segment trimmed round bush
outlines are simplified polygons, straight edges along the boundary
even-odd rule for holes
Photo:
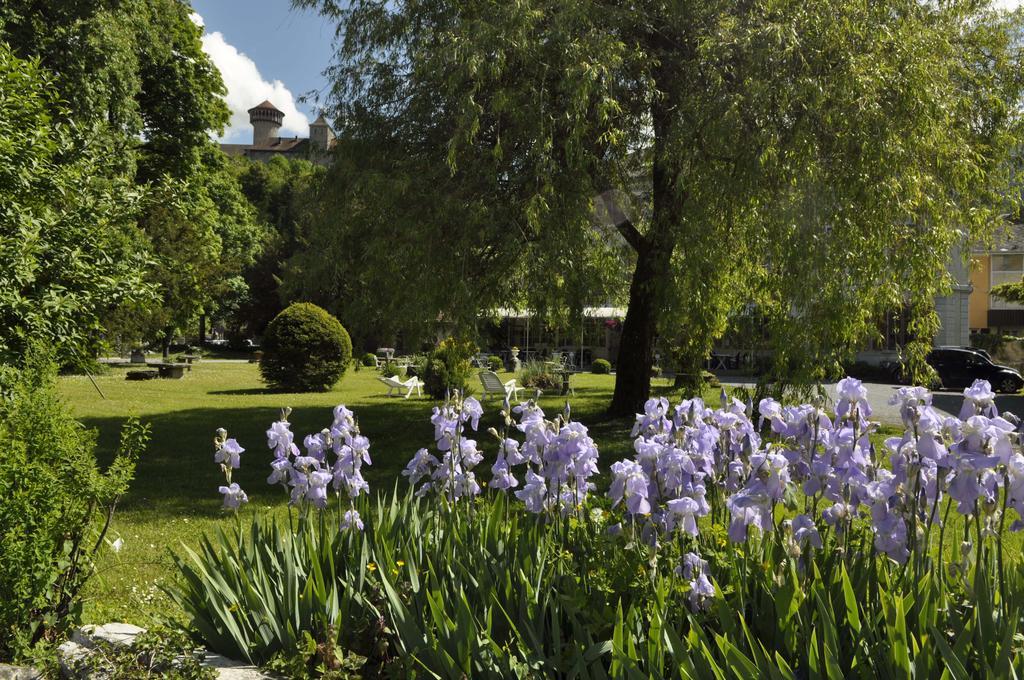
[[[491,371],[495,372],[499,372],[504,370],[504,363],[500,357],[495,355],[492,355],[487,358],[488,365]]]
[[[365,353],[361,358],[361,362],[362,366],[367,367],[376,367],[377,364],[376,359],[376,355],[372,353]]]
[[[275,317],[268,326],[261,346],[263,355],[259,365],[262,379],[273,387],[297,391],[322,391],[330,388],[340,379],[351,359],[352,347],[350,336],[338,320],[323,309],[310,303],[297,303],[291,305]]]
[[[609,361],[600,358],[593,361],[591,368],[592,373],[597,374],[609,374],[611,371],[611,365]]]
[[[456,389],[468,395],[473,391],[469,380],[472,374],[470,358],[476,351],[476,346],[469,342],[461,341],[450,337],[441,342],[427,357],[423,367],[421,378],[425,383],[424,388],[427,393],[436,399],[442,399],[452,390]]]

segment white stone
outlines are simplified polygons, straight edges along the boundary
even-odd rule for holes
[[[43,677],[37,670],[31,667],[16,666],[5,664],[0,664],[0,680],[38,680]]]
[[[60,660],[60,673],[62,678],[72,678],[77,677],[74,668],[80,660],[89,656],[92,652],[89,648],[71,640],[62,643],[58,648]]]
[[[79,644],[93,649],[99,641],[114,647],[131,647],[138,636],[146,630],[131,624],[114,622],[101,625],[86,625],[73,631],[71,640]]]
[[[257,667],[216,654],[208,652],[203,662],[203,666],[216,669],[220,680],[269,680],[275,677],[261,672]]]

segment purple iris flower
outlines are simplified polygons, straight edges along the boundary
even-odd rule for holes
[[[526,481],[524,487],[520,490],[515,492],[516,497],[523,501],[528,511],[534,513],[541,513],[544,509],[545,501],[547,490],[545,479],[531,470],[528,470],[526,474]]]
[[[327,485],[333,480],[333,475],[329,472],[317,470],[313,472],[309,477],[309,482],[307,494],[307,500],[315,506],[321,509],[325,508],[328,502],[327,491]]]
[[[862,381],[850,377],[846,377],[838,382],[836,386],[838,401],[836,408],[836,416],[841,419],[845,418],[856,412],[860,420],[864,420],[871,415],[872,411],[867,399],[867,389],[863,386]]]
[[[361,531],[365,528],[358,511],[354,509],[348,509],[343,516],[340,525],[340,529],[344,531],[346,530],[355,529]]]
[[[461,418],[463,422],[468,422],[472,430],[477,430],[480,418],[483,414],[483,410],[479,401],[472,397],[468,397],[462,402]]]
[[[436,457],[429,453],[427,449],[421,447],[414,455],[401,474],[409,479],[410,484],[415,485],[421,478],[430,476],[433,468],[437,466],[439,462]]]
[[[698,611],[707,607],[707,601],[714,597],[715,590],[713,585],[704,573],[701,573],[689,583],[690,589],[688,595],[688,600],[691,611]]]
[[[985,380],[975,380],[972,385],[964,390],[964,399],[959,418],[965,421],[973,415],[982,415],[993,418],[999,415],[995,402],[995,395],[989,382]]]
[[[807,515],[797,515],[793,520],[793,539],[801,546],[811,546],[812,548],[821,549],[821,536],[818,532],[818,528],[812,519]]]
[[[285,421],[275,421],[266,432],[268,444],[268,448],[273,449],[277,458],[284,458],[290,455],[297,453],[297,447],[293,446],[294,435],[290,430],[290,424]]]
[[[490,487],[501,490],[507,490],[518,486],[519,482],[512,473],[507,460],[503,452],[499,452],[498,457],[491,469],[492,477]]]
[[[624,500],[628,512],[633,515],[640,514],[650,514],[651,506],[648,500],[648,487],[649,481],[641,466],[634,461],[624,460],[611,465],[613,480],[608,494],[613,500],[613,506]]]
[[[288,481],[292,467],[288,458],[276,458],[271,463],[272,469],[272,473],[267,479],[267,483],[271,485],[279,483],[285,483]]]
[[[684,497],[668,501],[666,505],[667,511],[665,515],[666,530],[671,532],[677,529],[690,535],[696,537],[698,533],[697,516],[701,509],[700,505],[694,498]]]
[[[228,466],[233,469],[238,469],[240,466],[240,454],[245,451],[234,438],[228,438],[215,453],[214,461]]]
[[[249,502],[246,493],[241,489],[237,483],[232,483],[227,486],[220,486],[219,491],[223,496],[223,508],[237,510],[243,504]]]

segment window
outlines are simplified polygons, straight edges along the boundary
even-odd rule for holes
[[[1005,283],[1020,283],[1024,274],[1024,254],[992,254],[991,259],[990,288]],[[1017,310],[1024,309],[1024,304],[1010,303],[990,295],[990,309],[999,310]]]

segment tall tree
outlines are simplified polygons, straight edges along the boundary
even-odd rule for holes
[[[148,262],[146,252],[133,244],[135,207],[140,197],[129,179],[110,175],[110,156],[87,135],[56,120],[51,113],[57,108],[57,97],[39,63],[18,59],[0,42],[0,153],[0,363],[16,363],[31,341],[40,341],[53,348],[63,362],[78,362],[91,355],[103,316],[124,302],[147,302],[152,293],[141,275]]]
[[[909,353],[918,360],[937,325],[932,299],[949,286],[945,266],[963,235],[982,236],[999,220],[1007,151],[1017,142],[1020,82],[1013,19],[991,12],[979,1],[711,0],[668,2],[441,0],[296,0],[338,21],[332,99],[343,129],[340,153],[371,156],[354,162],[363,178],[339,171],[337,217],[368,222],[386,234],[387,251],[404,241],[416,243],[417,267],[443,282],[442,291],[472,314],[495,299],[489,288],[514,289],[527,298],[548,298],[563,272],[552,251],[573,259],[607,243],[594,237],[595,197],[618,191],[603,212],[632,252],[632,275],[611,413],[630,414],[647,398],[655,340],[659,333],[674,343],[683,369],[694,374],[732,312],[756,304],[773,339],[779,373],[818,378],[868,338],[880,310],[910,307],[918,340]],[[406,295],[433,303],[417,284],[402,283]],[[381,255],[368,250],[360,268],[376,270]],[[399,224],[415,234],[394,234]]]

